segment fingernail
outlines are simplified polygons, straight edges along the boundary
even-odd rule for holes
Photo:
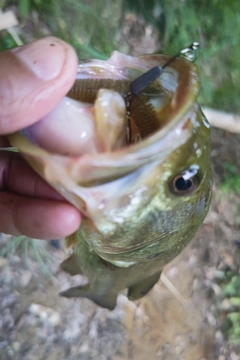
[[[48,37],[35,41],[31,43],[17,48],[11,51],[40,79],[44,81],[48,81],[57,78],[61,71],[63,67],[65,60],[66,54],[66,50],[64,42],[55,38]]]

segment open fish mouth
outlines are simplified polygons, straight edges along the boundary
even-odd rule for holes
[[[177,59],[154,81],[138,95],[131,94],[130,87],[132,81],[155,66],[163,66],[171,57],[160,55],[147,55],[139,57],[127,56],[115,51],[107,61],[95,60],[80,62],[74,86],[55,110],[45,118],[17,134],[10,137],[18,149],[21,142],[25,144],[23,153],[37,155],[38,147],[54,155],[61,155],[78,158],[78,167],[82,165],[82,171],[78,172],[78,183],[84,185],[107,181],[113,177],[128,173],[149,162],[164,157],[185,142],[193,130],[194,117],[198,110],[196,102],[199,91],[199,83],[197,70],[192,63],[184,59]],[[103,117],[114,118],[108,122],[103,123]],[[26,147],[27,143],[34,145],[29,152]],[[74,129],[68,134],[69,127]],[[131,137],[126,133],[130,131]]]
[[[193,147],[194,137],[200,126],[208,127],[203,119],[196,101],[200,88],[197,69],[193,63],[183,58],[173,58],[163,55],[146,55],[138,57],[127,56],[115,51],[107,61],[93,60],[79,62],[77,77],[73,87],[55,110],[37,123],[18,133],[9,136],[10,143],[17,148],[33,168],[64,197],[78,208],[86,216],[80,229],[82,238],[104,259],[120,266],[128,266],[143,257],[141,251],[134,257],[130,259],[129,253],[135,248],[143,248],[156,242],[156,236],[142,237],[136,242],[137,225],[141,230],[140,223],[144,223],[145,229],[139,232],[152,231],[145,220],[153,210],[142,212],[160,192],[163,197],[160,207],[160,213],[170,211],[163,188],[159,181],[167,181],[194,165],[189,159],[183,167],[182,161],[176,163],[176,174],[172,171],[173,154],[175,159],[178,149],[187,144]],[[146,86],[142,86],[133,81],[153,68],[162,67],[169,62],[169,64],[160,75]],[[124,241],[119,239],[123,226],[131,227],[131,221],[141,222],[133,226],[134,232],[124,230]],[[200,151],[205,140],[203,135],[198,145]],[[205,155],[199,154],[200,159]],[[133,82],[135,86],[131,92]],[[196,168],[200,167],[196,161]]]

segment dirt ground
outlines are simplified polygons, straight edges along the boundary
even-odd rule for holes
[[[240,195],[222,195],[219,189],[223,174],[223,163],[227,161],[240,165],[240,136],[212,129],[212,155],[214,175],[214,190],[211,208],[204,223],[189,246],[172,262],[164,270],[164,282],[160,280],[149,294],[139,301],[131,303],[123,293],[119,295],[117,306],[113,311],[102,309],[86,299],[69,300],[59,296],[57,292],[67,288],[75,282],[79,283],[79,276],[75,279],[59,271],[58,264],[66,255],[63,250],[55,248],[44,242],[46,249],[54,258],[50,261],[44,260],[54,274],[50,281],[42,275],[38,264],[29,257],[30,269],[24,265],[20,251],[0,260],[0,360],[88,360],[92,359],[107,360],[144,360],[148,359],[175,360],[239,360],[240,348],[227,342],[222,331],[222,320],[217,310],[218,304],[222,301],[220,288],[214,275],[219,271],[227,269],[235,270],[239,267],[240,251],[238,246],[240,221],[239,217]],[[4,246],[7,237],[1,236],[0,245]],[[175,288],[171,290],[171,285],[166,287],[166,277]]]

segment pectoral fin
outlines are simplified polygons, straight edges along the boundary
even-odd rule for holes
[[[136,300],[146,295],[153,287],[159,279],[162,271],[159,272],[143,280],[128,288],[128,295],[127,295],[129,300]]]
[[[89,284],[85,284],[87,285],[82,285],[77,287],[73,287],[60,293],[61,296],[68,297],[85,297],[91,300],[100,306],[106,308],[110,310],[113,310],[116,305],[117,294],[110,292],[107,294],[100,294],[100,295],[94,292],[91,288]]]
[[[68,273],[73,276],[79,274],[83,274],[82,270],[79,263],[79,259],[76,254],[72,253],[74,254],[71,255],[65,260],[60,264],[60,268],[64,271]]]

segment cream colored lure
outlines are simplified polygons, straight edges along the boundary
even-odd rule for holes
[[[119,291],[128,288],[128,298],[134,300],[144,296],[159,279],[163,266],[173,259],[190,241],[206,215],[210,203],[212,179],[209,155],[209,126],[197,103],[199,88],[199,81],[195,64],[183,58],[174,58],[159,76],[147,86],[143,85],[138,95],[130,91],[132,81],[156,66],[162,68],[171,58],[163,55],[149,55],[137,57],[130,57],[115,51],[108,61],[94,60],[80,63],[75,85],[55,110],[37,124],[11,136],[10,140],[34,169],[60,193],[83,213],[83,220],[80,229],[66,240],[67,245],[73,248],[73,254],[61,264],[61,268],[72,275],[82,274],[88,277],[89,283],[63,291],[62,295],[68,297],[86,297],[103,307],[113,309]]]

